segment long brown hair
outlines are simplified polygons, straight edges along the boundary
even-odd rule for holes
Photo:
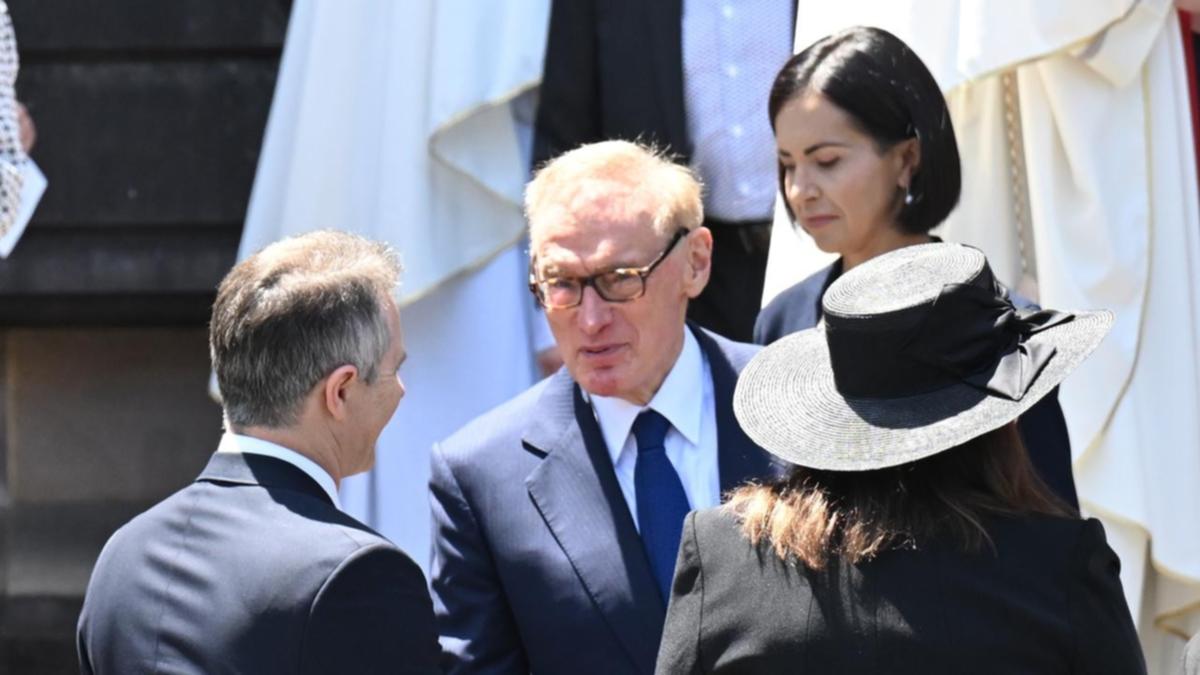
[[[931,457],[895,467],[863,472],[839,472],[797,467],[776,483],[744,486],[733,493],[727,505],[741,520],[743,533],[755,544],[766,541],[780,558],[794,558],[814,569],[822,569],[833,556],[856,564],[889,549],[914,548],[935,539],[948,539],[968,551],[977,550],[990,540],[983,521],[986,514],[1076,516],[1072,509],[1051,493],[1033,469],[1014,422]]]

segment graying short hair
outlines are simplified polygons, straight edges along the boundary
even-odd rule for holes
[[[385,305],[394,295],[401,269],[396,253],[387,245],[344,232],[320,231],[278,241],[234,267],[219,285],[210,325],[210,353],[229,426],[236,428],[254,426],[281,428],[296,424],[303,399],[318,382],[342,365],[355,365],[365,382],[372,382],[392,339]]]
[[[626,140],[608,140],[584,145],[563,154],[543,165],[526,187],[524,204],[532,239],[536,240],[545,213],[552,213],[559,208],[568,210],[582,196],[616,188],[629,191],[629,200],[651,204],[652,226],[658,234],[670,235],[678,228],[690,230],[700,226],[703,220],[702,185],[694,171],[673,161],[671,156],[654,146]]]

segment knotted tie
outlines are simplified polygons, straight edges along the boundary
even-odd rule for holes
[[[635,469],[635,489],[639,527],[643,546],[664,601],[668,599],[685,516],[690,509],[688,500],[679,476],[666,455],[664,441],[671,422],[653,410],[644,410],[636,419],[632,428],[638,447],[638,453]]]

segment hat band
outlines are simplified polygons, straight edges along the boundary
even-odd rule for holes
[[[987,393],[1015,401],[1021,399],[1057,352],[1052,345],[1028,342],[1029,337],[1045,329],[1071,321],[1075,315],[1049,310],[1017,310],[997,286],[988,290],[972,284],[946,284],[934,301],[886,315],[856,318],[826,315],[826,335],[836,388],[844,397],[869,399],[894,398],[923,394],[957,384],[967,384]]]

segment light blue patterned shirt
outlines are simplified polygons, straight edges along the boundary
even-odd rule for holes
[[[784,0],[684,0],[682,25],[685,108],[688,131],[693,147],[691,165],[705,183],[704,205],[707,216],[727,221],[762,220],[771,218],[776,190],[776,152],[767,112],[768,95],[775,75],[792,53],[792,4]]]

